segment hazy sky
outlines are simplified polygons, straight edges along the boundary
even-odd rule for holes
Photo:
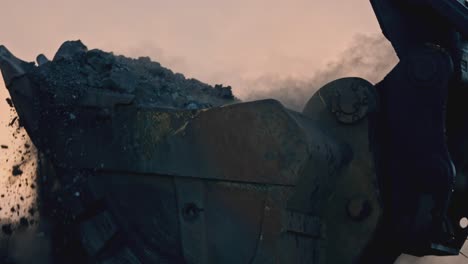
[[[228,79],[256,78],[265,74],[273,74],[289,76],[305,76],[309,75],[347,46],[349,42],[356,33],[376,33],[380,31],[369,4],[367,0],[340,0],[336,1],[314,0],[292,0],[288,1],[266,0],[184,0],[82,0],[78,1],[56,0],[0,0],[2,11],[0,18],[0,42],[8,47],[17,55],[28,60],[34,60],[37,53],[44,53],[51,57],[62,42],[71,39],[80,39],[90,48],[98,48],[134,56],[147,55],[173,69],[206,82],[228,82]]]
[[[175,71],[211,84],[220,83],[232,85],[235,93],[241,98],[249,93],[249,89],[256,89],[251,84],[265,77],[288,78],[300,80],[310,78],[325,67],[328,61],[336,61],[353,41],[355,34],[378,35],[380,31],[368,0],[287,0],[135,0],[0,0],[0,43],[8,47],[14,54],[23,59],[33,61],[40,52],[51,58],[62,42],[68,40],[80,39],[90,48],[98,48],[131,56],[148,56]],[[4,127],[9,118],[8,113],[5,109],[0,116],[0,144],[9,140],[9,134]],[[0,96],[4,95],[3,82],[0,82]],[[0,110],[7,108],[3,100],[0,104]]]

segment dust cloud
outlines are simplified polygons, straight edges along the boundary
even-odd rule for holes
[[[246,95],[240,98],[248,101],[268,98],[273,98],[278,100],[288,107],[294,110],[301,111],[308,99],[321,87],[329,82],[339,78],[355,76],[366,79],[373,83],[380,81],[394,66],[398,60],[389,42],[381,34],[375,35],[359,35],[355,36],[349,47],[331,62],[326,65],[323,69],[311,74],[310,78],[284,78],[273,76],[264,76],[258,79],[245,81],[242,87],[233,88],[235,93],[239,90],[245,90],[241,93]]]
[[[242,66],[240,62],[211,65],[210,70],[193,62],[187,57],[172,55],[154,43],[143,43],[139,46],[130,46],[117,48],[117,53],[133,57],[148,56],[170,69],[192,78],[196,78],[211,85],[220,84],[232,86],[234,95],[244,101],[249,101],[270,98],[278,100],[291,109],[301,111],[307,100],[323,85],[338,78],[354,76],[366,79],[373,83],[380,81],[394,66],[398,60],[392,47],[382,34],[357,34],[351,39],[342,52],[338,52],[336,56],[323,60],[317,60],[315,64],[313,58],[290,57],[278,53],[276,57],[269,57],[262,63],[253,63],[259,59],[250,58],[247,53]],[[264,68],[253,68],[251,64],[259,67],[263,64]]]

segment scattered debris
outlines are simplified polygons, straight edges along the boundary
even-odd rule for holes
[[[34,216],[36,212],[35,208],[31,207],[28,211],[29,215]]]
[[[10,148],[6,145],[1,145],[1,148],[3,149],[7,149]]]
[[[29,226],[29,222],[27,218],[25,217],[21,217],[20,220],[20,226],[23,227],[27,227]]]
[[[14,106],[12,101],[11,98],[6,98],[6,101],[11,108],[15,107]]]
[[[12,169],[12,175],[15,176],[19,176],[23,174],[23,172],[20,167],[23,164],[16,164],[18,165],[14,165]]]
[[[16,115],[10,122],[8,126],[11,127],[12,127],[18,118]]]
[[[9,236],[13,234],[13,232],[12,225],[10,224],[4,224],[2,227],[2,229],[3,233]]]

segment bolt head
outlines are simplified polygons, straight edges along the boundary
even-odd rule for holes
[[[182,210],[182,215],[185,220],[190,222],[194,221],[198,218],[201,211],[203,211],[204,210],[200,208],[194,203],[187,203]]]

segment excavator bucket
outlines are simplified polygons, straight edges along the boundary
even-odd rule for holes
[[[56,253],[54,258],[59,263],[357,263],[375,237],[377,228],[382,219],[382,210],[373,160],[370,117],[377,110],[377,95],[373,85],[360,78],[340,79],[325,86],[312,97],[301,114],[287,109],[274,99],[242,103],[232,95],[230,88],[219,85],[213,87],[171,72],[146,58],[131,59],[96,50],[89,50],[79,41],[65,43],[51,62],[43,56],[38,57],[39,66],[19,60],[4,47],[0,47],[0,68],[21,122],[39,151],[39,169],[46,211],[53,215]]]

